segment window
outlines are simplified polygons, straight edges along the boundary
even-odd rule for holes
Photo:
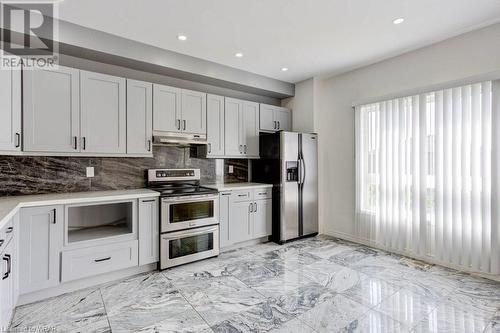
[[[433,257],[444,262],[465,266],[488,272],[500,270],[499,237],[491,236],[491,230],[499,230],[499,219],[497,210],[492,208],[492,193],[500,192],[499,183],[491,180],[500,179],[500,140],[497,134],[500,130],[500,112],[493,102],[500,98],[500,84],[496,81],[489,81],[359,106],[356,108],[357,140],[357,228],[360,235],[385,247]]]

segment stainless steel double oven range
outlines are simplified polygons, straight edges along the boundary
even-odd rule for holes
[[[149,169],[148,174],[148,188],[160,192],[161,203],[160,208],[160,269],[163,269],[219,255],[219,213],[218,194],[217,190],[200,186],[200,169]]]

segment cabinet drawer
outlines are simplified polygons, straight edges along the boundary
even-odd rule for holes
[[[253,194],[252,190],[238,190],[240,191],[236,191],[232,192],[231,197],[232,201],[235,202],[246,201],[254,199],[252,194]]]
[[[0,229],[0,252],[4,249],[9,241],[12,237],[13,233],[13,219],[10,219],[2,229]]]
[[[255,200],[264,199],[268,199],[272,198],[272,188],[270,187],[266,188],[260,188],[254,189],[254,198]]]
[[[138,240],[116,243],[105,245],[66,251],[62,251],[62,274],[61,278],[62,282],[69,281],[85,277],[104,273],[118,270],[138,265]]]

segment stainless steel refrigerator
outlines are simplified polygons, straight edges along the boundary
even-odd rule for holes
[[[317,134],[289,132],[282,131],[274,134],[260,134],[260,159],[252,161],[252,180],[259,182],[273,183],[273,231],[272,240],[279,243],[283,243],[295,239],[318,234],[318,191],[317,140]]]

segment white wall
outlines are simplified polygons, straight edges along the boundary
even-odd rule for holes
[[[281,104],[285,107],[292,110],[292,123],[293,131],[302,132],[314,132],[314,111],[316,101],[315,96],[315,87],[317,83],[316,79],[312,78],[295,84],[295,97],[284,99]]]
[[[319,201],[320,231],[328,234],[349,237],[354,235],[355,187],[354,135],[354,113],[351,106],[354,102],[374,97],[379,97],[457,80],[500,70],[500,23],[492,26],[465,34],[394,58],[347,73],[322,80],[317,80],[314,93],[315,98],[314,115],[314,129],[319,135]],[[309,126],[310,117],[302,116],[296,121],[303,121]],[[293,104],[302,105],[297,94]],[[305,96],[305,102],[309,104],[309,96]]]

